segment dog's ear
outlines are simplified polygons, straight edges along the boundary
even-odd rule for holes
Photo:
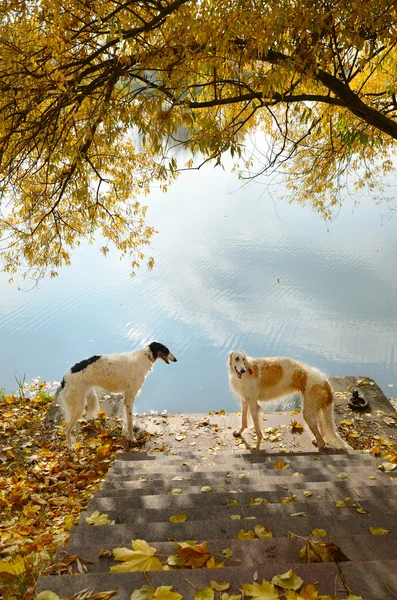
[[[230,352],[228,356],[228,362],[230,371],[232,368],[232,364],[233,352]]]

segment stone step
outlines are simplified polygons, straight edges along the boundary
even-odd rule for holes
[[[270,453],[266,451],[260,451],[232,452],[225,450],[212,453],[206,452],[193,452],[163,453],[147,453],[143,452],[119,453],[114,464],[116,466],[123,464],[127,466],[130,464],[147,464],[147,466],[156,462],[179,465],[183,462],[217,461],[217,464],[236,462],[253,462],[251,463],[274,462],[280,458],[284,460],[296,462],[305,462],[313,460],[319,461],[334,460],[348,460],[348,462],[361,462],[368,459],[371,461],[377,460],[369,455],[363,455],[357,452],[335,451],[322,451],[304,452],[297,454],[282,452]]]
[[[73,545],[103,544],[122,545],[129,544],[134,539],[144,539],[149,542],[170,540],[175,539],[179,541],[194,539],[198,540],[219,539],[237,539],[237,535],[240,530],[252,530],[256,524],[260,524],[271,529],[274,537],[287,537],[289,531],[306,537],[316,528],[323,529],[330,535],[342,535],[348,530],[350,535],[370,534],[368,527],[379,527],[393,532],[397,529],[395,511],[386,512],[383,508],[380,514],[352,514],[328,517],[324,515],[302,518],[287,516],[277,519],[271,518],[252,521],[234,521],[230,519],[218,519],[212,511],[202,515],[205,520],[180,523],[163,522],[147,524],[137,523],[91,526],[83,523],[71,529],[69,542]]]
[[[290,492],[294,492],[298,490],[315,490],[320,493],[329,486],[338,489],[343,489],[347,480],[340,480],[336,478],[333,482],[327,477],[314,474],[294,477],[286,476],[275,478],[264,476],[251,482],[243,479],[236,480],[229,483],[223,481],[215,484],[212,480],[208,480],[213,491],[230,493],[243,492],[249,492],[256,495],[271,491],[284,490]],[[96,492],[96,497],[107,497],[124,495],[129,496],[169,495],[172,489],[181,489],[183,494],[193,494],[200,493],[202,488],[207,485],[204,479],[200,481],[200,485],[185,485],[190,482],[176,481],[165,480],[161,485],[154,482],[140,483],[127,481],[111,485],[106,484]],[[349,486],[354,488],[371,487],[379,487],[379,480],[367,480],[358,475],[352,475],[348,478]],[[397,479],[386,477],[381,480],[383,487],[397,490]]]
[[[213,507],[225,505],[231,500],[238,500],[240,506],[250,506],[250,498],[264,497],[270,504],[281,503],[283,498],[290,496],[289,491],[282,489],[262,491],[262,489],[233,493],[227,490],[219,492],[215,491],[211,493],[187,493],[185,488],[181,494],[175,495],[163,494],[143,495],[119,494],[98,496],[98,492],[89,502],[87,509],[90,513],[96,510],[103,512],[114,510],[127,510],[133,507],[137,509],[169,509],[174,512],[194,506],[199,507]],[[397,498],[397,486],[385,486],[381,488],[374,486],[361,486],[353,487],[343,482],[332,484],[328,482],[324,487],[311,489],[314,484],[309,484],[301,489],[296,489],[292,491],[296,497],[294,502],[321,503],[328,501],[345,501],[347,497],[360,502],[369,501],[380,504],[389,500]],[[312,491],[312,496],[306,497],[303,491]]]
[[[299,560],[299,551],[305,546],[306,540],[299,538],[274,538],[265,540],[255,539],[250,541],[232,540],[208,540],[207,549],[215,558],[217,563],[225,561],[225,566],[256,567],[261,565],[265,561],[283,561],[295,563]],[[397,559],[397,533],[392,533],[386,536],[374,536],[370,538],[366,535],[348,536],[332,536],[331,541],[340,548],[347,558],[352,561],[393,560]],[[120,563],[112,558],[99,556],[103,550],[113,550],[110,545],[100,545],[78,546],[72,545],[57,551],[57,560],[62,559],[62,551],[67,551],[69,555],[77,555],[93,562],[87,565],[88,572],[108,572],[111,566]],[[177,545],[173,542],[153,542],[152,547],[156,548],[156,553],[165,564],[167,556],[176,555]],[[233,559],[226,560],[221,552],[227,548],[232,550]],[[131,550],[131,543],[124,545]]]
[[[117,594],[112,597],[116,600],[129,600],[132,592],[149,583],[155,588],[161,586],[173,586],[173,590],[179,592],[185,600],[191,600],[196,590],[209,586],[211,580],[230,582],[229,593],[238,593],[243,583],[252,583],[255,577],[259,583],[264,579],[271,580],[274,575],[283,573],[292,568],[307,583],[316,583],[321,595],[328,594],[334,596],[336,590],[339,598],[346,597],[346,586],[357,596],[361,595],[364,600],[395,600],[395,595],[386,588],[384,581],[390,586],[397,587],[397,561],[393,560],[361,562],[325,563],[302,564],[281,560],[276,564],[263,558],[263,563],[258,567],[226,567],[220,570],[206,569],[167,571],[153,571],[148,574],[140,573],[90,573],[82,575],[68,575],[44,577],[39,578],[36,589],[36,594],[49,590],[63,597],[69,597],[85,589],[95,593],[117,589]],[[344,584],[341,579],[340,572],[343,576]]]
[[[127,474],[119,474],[110,470],[106,479],[101,485],[101,489],[130,487],[149,487],[154,482],[159,485],[170,484],[174,485],[175,481],[187,481],[191,485],[208,485],[222,481],[232,484],[242,484],[252,482],[260,482],[267,478],[272,482],[288,482],[291,477],[303,477],[307,480],[314,481],[321,481],[337,479],[340,473],[345,473],[355,478],[359,477],[366,481],[370,477],[383,482],[389,476],[371,466],[344,467],[343,471],[333,467],[331,468],[324,465],[319,468],[300,468],[296,471],[290,469],[276,470],[272,469],[240,470],[209,471],[204,468],[200,471],[184,471],[180,469],[176,469],[170,472],[156,473],[131,472]]]
[[[303,518],[307,516],[315,517],[324,515],[328,517],[333,515],[337,517],[352,514],[357,514],[356,508],[363,507],[371,514],[376,515],[380,510],[388,512],[393,511],[397,514],[397,498],[381,502],[367,502],[357,498],[353,501],[347,502],[345,508],[337,508],[335,502],[295,502],[287,504],[280,503],[253,505],[248,504],[231,506],[217,506],[216,511],[217,519],[231,519],[231,515],[240,515],[241,524],[249,524],[250,519],[244,520],[244,517],[254,517],[258,519],[272,519],[295,515]],[[161,509],[138,509],[134,507],[127,508],[123,506],[114,510],[107,510],[108,518],[121,523],[143,523],[166,522],[174,515],[180,513],[186,513],[189,521],[204,520],[208,512],[208,507],[194,505],[182,510],[176,511],[169,507]],[[91,515],[94,511],[90,510],[80,514],[80,524],[86,524],[85,518]]]

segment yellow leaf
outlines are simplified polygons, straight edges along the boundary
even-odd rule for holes
[[[382,528],[376,527],[369,527],[370,532],[374,535],[385,535],[390,533],[390,531]]]
[[[182,491],[182,489],[178,488],[173,488],[170,493],[173,495],[177,495],[181,493]]]
[[[238,532],[237,539],[242,540],[254,539],[255,538],[255,534],[254,531],[250,530],[247,531],[241,530]]]
[[[318,537],[323,537],[327,536],[327,532],[325,530],[316,528],[312,531],[311,536]]]
[[[269,539],[273,537],[273,535],[272,531],[268,528],[266,528],[262,525],[256,525],[254,529],[256,534],[258,538],[263,539]]]
[[[284,497],[281,499],[281,503],[285,504],[290,503],[292,503],[296,501],[296,497],[297,496],[293,495],[289,497]]]
[[[277,459],[275,465],[274,469],[279,470],[284,470],[289,468],[290,467],[289,463],[285,463],[281,460],[283,459]]]
[[[395,464],[388,462],[383,462],[378,468],[383,471],[385,472],[389,472],[393,471],[397,468],[397,464]]]
[[[252,584],[242,584],[241,588],[245,596],[255,598],[259,600],[276,600],[280,597],[273,584],[264,579],[263,579],[261,584],[255,582]]]
[[[342,480],[348,478],[348,474],[344,472],[339,472],[341,473],[337,473],[336,476],[337,478]]]
[[[169,520],[171,521],[169,522],[185,522],[188,518],[186,514],[178,514],[171,516]]]
[[[303,583],[303,580],[291,569],[283,574],[274,576],[272,579],[272,583],[287,590],[299,590]]]
[[[25,566],[25,562],[23,558],[19,556],[10,561],[0,561],[0,573],[3,572],[10,573],[10,574],[18,576],[24,573],[26,569]]]
[[[336,507],[339,508],[345,508],[346,506],[345,502],[343,501],[336,501]]]
[[[163,570],[163,566],[157,557],[154,556],[156,549],[143,540],[136,540],[132,542],[133,551],[126,548],[119,548],[113,549],[114,559],[123,562],[119,565],[115,565],[110,568],[110,572],[131,572],[155,570]]]
[[[65,517],[64,522],[64,529],[68,531],[70,530],[73,525],[74,521],[74,517],[73,515],[69,515]]]
[[[34,597],[34,600],[60,600],[58,595],[55,593],[51,591],[43,591]]]
[[[268,501],[264,498],[260,498],[262,497],[255,498],[251,497],[250,499],[250,503],[251,505],[255,505],[268,504]]]
[[[235,506],[239,504],[239,501],[237,500],[231,500],[233,501],[229,501],[227,504],[227,506]]]
[[[176,592],[172,591],[172,586],[161,586],[157,588],[156,589],[153,595],[153,600],[182,600],[183,596],[180,594]]]
[[[231,520],[239,520],[241,519],[241,515],[239,514],[232,514],[230,517]]]
[[[305,497],[309,497],[313,495],[313,493],[311,491],[305,490],[303,493]]]
[[[210,487],[208,486],[204,486],[201,488],[201,492],[206,493],[212,492],[214,490]]]
[[[214,580],[211,580],[210,584],[213,589],[217,591],[223,591],[229,589],[230,585],[231,584],[225,581],[220,583]]]
[[[214,600],[215,595],[213,589],[209,587],[205,587],[197,591],[194,596],[194,600]]]
[[[231,595],[226,592],[225,592],[221,594],[221,600],[241,600],[241,594],[231,594]]]
[[[100,511],[94,511],[90,516],[85,519],[88,524],[93,525],[99,525],[114,524],[114,521],[109,520],[107,514],[102,514],[98,512]]]

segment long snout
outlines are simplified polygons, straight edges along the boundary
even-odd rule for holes
[[[172,362],[177,362],[177,358],[170,352],[168,355],[168,359]]]

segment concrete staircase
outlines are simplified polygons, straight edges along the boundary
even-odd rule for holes
[[[320,594],[328,594],[339,599],[348,597],[348,591],[367,600],[395,599],[397,595],[397,477],[376,468],[382,461],[361,454],[331,453],[320,454],[315,451],[295,454],[271,454],[264,452],[219,452],[214,456],[201,453],[183,452],[174,455],[157,453],[127,453],[118,456],[101,487],[89,503],[87,512],[81,515],[80,524],[72,528],[67,552],[93,561],[84,573],[43,576],[38,580],[37,591],[50,590],[66,598],[84,589],[101,592],[117,589],[116,599],[128,600],[134,590],[148,584],[148,578],[152,586],[171,586],[185,598],[193,598],[196,590],[209,585],[211,580],[231,582],[229,593],[238,593],[243,583],[259,582],[292,569],[307,583],[316,583]],[[185,569],[110,574],[109,567],[117,563],[103,551],[121,546],[131,548],[131,540],[143,539],[155,547],[162,561],[175,553],[175,541],[206,541],[209,552],[216,555],[216,562],[223,561],[222,550],[231,548],[233,558],[226,561],[223,569]],[[314,529],[324,529],[328,534],[320,540],[336,544],[350,561],[304,564],[298,554],[306,541],[289,533],[307,538]],[[237,540],[239,530],[252,530],[259,524],[272,530],[273,539]],[[84,519],[95,511],[107,514],[116,524],[91,526]],[[170,516],[183,512],[189,518],[184,522],[169,522]],[[370,526],[390,531],[387,535],[372,535]],[[268,504],[252,504],[252,498],[264,498]],[[240,515],[240,520],[231,519],[231,515]],[[201,491],[205,485],[213,491]],[[342,500],[346,507],[336,507]],[[288,463],[288,468],[275,469]]]

